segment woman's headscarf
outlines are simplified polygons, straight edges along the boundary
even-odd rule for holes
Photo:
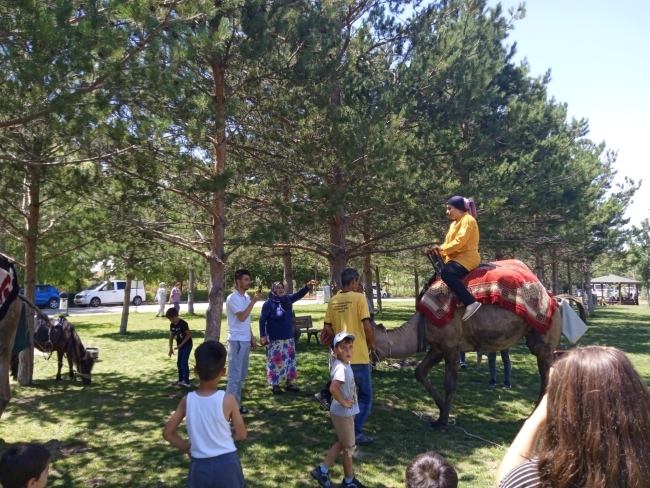
[[[269,294],[268,300],[271,304],[271,308],[270,315],[276,317],[281,317],[285,315],[284,306],[283,308],[284,297],[279,297],[276,293],[277,287],[281,285],[284,289],[284,286],[282,282],[274,282],[272,285],[271,290]]]
[[[447,204],[463,212],[469,212],[472,217],[475,218],[477,217],[477,213],[475,203],[472,198],[467,198],[460,196],[454,196],[448,200]]]

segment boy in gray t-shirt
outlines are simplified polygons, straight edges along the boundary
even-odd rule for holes
[[[329,469],[338,456],[342,454],[342,462],[344,470],[344,478],[340,486],[346,488],[366,488],[354,476],[352,458],[355,447],[354,416],[359,413],[359,408],[353,372],[350,364],[355,336],[344,331],[336,335],[333,341],[333,351],[336,356],[331,368],[331,384],[330,391],[333,397],[330,410],[330,416],[339,440],[330,448],[325,459],[322,464],[311,471],[312,477],[317,480],[320,486],[324,488],[332,487],[329,475]]]

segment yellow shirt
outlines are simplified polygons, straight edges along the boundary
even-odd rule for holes
[[[370,319],[370,314],[365,295],[355,292],[350,291],[346,292],[340,290],[335,296],[330,299],[324,321],[326,324],[331,325],[336,335],[343,330],[355,336],[353,352],[351,360],[351,364],[369,364],[369,358],[365,332],[362,321],[365,319]]]
[[[480,263],[480,255],[478,251],[479,235],[479,229],[476,221],[470,214],[466,212],[461,219],[452,223],[448,232],[444,243],[440,247],[440,252],[447,262],[452,260],[460,264],[469,271],[477,268]]]

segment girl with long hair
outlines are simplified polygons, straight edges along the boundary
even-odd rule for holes
[[[556,361],[550,375],[546,394],[532,415],[525,423],[506,454],[498,471],[497,480],[499,488],[644,488],[650,486],[650,393],[646,384],[624,353],[613,347],[590,346],[571,350]],[[534,452],[539,439],[541,446],[536,456]]]

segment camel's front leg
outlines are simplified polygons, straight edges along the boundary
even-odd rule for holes
[[[56,381],[58,382],[62,381],[61,372],[63,364],[63,353],[59,351],[57,351],[57,370]]]
[[[416,378],[427,390],[434,400],[438,408],[442,410],[444,402],[442,398],[435,389],[428,378],[429,371],[436,365],[440,363],[443,357],[442,352],[437,346],[431,346],[425,357],[416,368],[415,373]]]

